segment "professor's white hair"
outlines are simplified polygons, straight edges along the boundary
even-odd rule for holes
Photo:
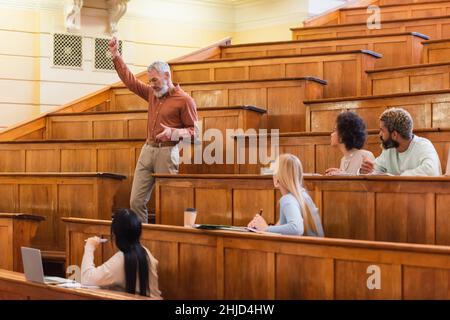
[[[171,73],[169,64],[163,61],[156,61],[154,62],[148,66],[147,71],[149,72],[152,70],[154,70],[160,73],[160,74],[164,74],[165,72]]]

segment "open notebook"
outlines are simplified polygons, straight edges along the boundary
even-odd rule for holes
[[[233,226],[227,225],[207,224],[195,224],[191,227],[198,229],[213,230],[221,230],[232,231],[245,232],[266,233],[266,232],[247,227]]]

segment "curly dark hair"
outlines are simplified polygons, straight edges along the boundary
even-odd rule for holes
[[[367,136],[366,124],[361,117],[354,112],[348,111],[339,114],[336,121],[336,127],[340,142],[344,144],[347,150],[350,150],[354,148],[360,149],[364,146]]]

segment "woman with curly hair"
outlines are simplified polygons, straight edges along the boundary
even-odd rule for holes
[[[339,113],[336,122],[336,126],[331,135],[331,146],[339,148],[343,155],[339,168],[330,168],[326,170],[325,175],[358,175],[362,163],[364,159],[368,159],[374,161],[374,155],[369,151],[362,149],[367,139],[367,133],[366,126],[362,118],[355,113],[350,111]]]

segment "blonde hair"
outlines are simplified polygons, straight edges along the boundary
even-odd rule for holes
[[[299,203],[301,208],[301,213],[304,223],[304,233],[311,232],[317,235],[320,234],[318,225],[313,216],[310,208],[307,204],[302,194],[303,189],[303,170],[301,162],[297,156],[287,153],[285,154],[281,154],[277,159],[275,166],[274,177],[278,180],[279,184],[294,196]]]

